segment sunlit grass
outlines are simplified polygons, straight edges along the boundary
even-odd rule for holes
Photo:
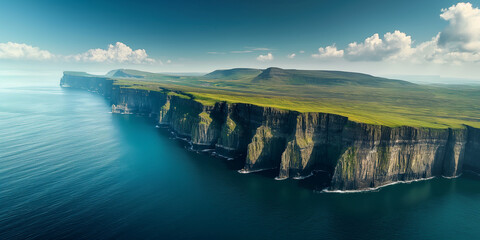
[[[395,81],[373,78],[374,84],[357,84],[361,81],[351,81],[356,76],[346,73],[345,78],[324,83],[311,84],[310,73],[306,78],[298,80],[308,83],[300,84],[292,84],[292,80],[283,76],[286,80],[279,78],[257,81],[253,81],[252,70],[244,77],[238,72],[231,73],[232,79],[223,79],[217,73],[216,78],[200,77],[170,77],[163,75],[157,76],[151,73],[144,73],[136,71],[135,74],[142,75],[142,79],[132,78],[116,78],[115,84],[128,88],[143,89],[153,91],[166,91],[187,98],[192,98],[205,105],[212,105],[216,102],[223,101],[231,103],[243,103],[273,107],[301,112],[320,112],[336,114],[348,117],[352,121],[396,127],[404,125],[418,127],[441,128],[461,128],[464,124],[480,128],[480,86],[451,86],[447,87],[418,85]],[[362,81],[369,81],[368,76],[359,76],[367,79]]]

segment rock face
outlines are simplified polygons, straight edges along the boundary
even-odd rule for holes
[[[343,138],[344,144],[348,146],[339,159],[332,180],[332,189],[359,189],[375,187],[398,181],[405,181],[444,175],[449,176],[455,176],[458,162],[453,155],[458,156],[460,149],[454,149],[450,146],[454,144],[450,138],[453,131],[448,129],[442,130],[405,127],[393,128],[348,122],[344,129]]]
[[[343,148],[342,133],[344,127],[347,121],[346,117],[336,115],[320,113],[306,113],[302,114],[298,114],[296,121],[295,132],[291,137],[282,156],[280,168],[279,178],[298,177],[304,176],[309,174],[316,169],[332,172]]]
[[[114,80],[105,77],[83,76],[64,74],[60,86],[94,91],[110,99],[113,113],[131,113],[149,116],[156,119],[159,124],[166,124],[178,134],[190,139],[195,148],[212,149],[224,156],[244,159],[244,172],[258,171],[264,169],[279,169],[278,178],[304,177],[318,170],[329,173],[331,180],[329,185],[331,190],[356,190],[373,188],[399,181],[408,181],[439,176],[456,177],[464,170],[480,170],[480,130],[466,126],[460,129],[437,129],[406,127],[393,128],[353,122],[342,116],[322,113],[304,113],[239,103],[229,103],[219,102],[212,106],[206,106],[194,100],[167,90],[153,91],[129,88],[113,84]]]

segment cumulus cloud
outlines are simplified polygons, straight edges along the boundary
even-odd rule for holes
[[[68,61],[97,62],[134,63],[138,64],[143,63],[152,63],[157,61],[149,57],[144,49],[133,50],[128,46],[118,41],[115,45],[110,44],[107,49],[90,49],[84,53],[65,56],[54,54],[46,50],[42,50],[37,47],[21,43],[6,42],[8,43],[0,43],[0,59],[36,60],[41,61],[45,60]]]
[[[143,63],[152,63],[156,60],[149,58],[145,50],[146,49],[141,49],[133,50],[128,46],[118,41],[115,45],[110,44],[106,50],[98,48],[96,49],[91,49],[84,53],[75,55],[70,57],[76,61],[93,62],[105,62],[128,63],[134,63],[138,64]]]
[[[471,3],[459,3],[446,9],[442,9],[441,18],[449,22],[449,24],[440,34],[438,41],[439,46],[443,47],[455,52],[480,52],[480,9],[474,8]]]
[[[300,50],[300,51],[298,52],[302,54],[306,52],[304,50]]]
[[[274,57],[273,57],[272,53],[269,53],[265,55],[259,55],[257,58],[258,61],[269,61],[273,60]]]
[[[441,63],[454,63],[459,64],[463,62],[480,62],[480,8],[473,7],[471,3],[465,3],[461,2],[446,9],[442,9],[439,17],[448,22],[448,26],[430,40],[413,45],[412,37],[400,31],[388,32],[381,37],[377,32],[360,43],[354,42],[350,43],[344,50],[337,50],[334,45],[323,48],[319,48],[319,54],[312,54],[312,57],[321,58],[343,57],[348,60],[353,61],[380,61],[405,60],[418,63],[422,62]]]
[[[439,33],[429,41],[428,41],[421,43],[414,48],[414,55],[412,56],[412,60],[416,62],[424,62],[422,61],[441,63],[439,62],[438,61],[438,56],[442,54],[444,52],[438,46],[438,41],[440,34],[441,33]]]
[[[441,34],[440,32],[436,37],[433,38],[429,41],[424,42],[420,44],[414,49],[415,53],[411,59],[415,62],[430,62],[437,63],[441,64],[448,63],[460,64],[464,62],[476,62],[480,61],[480,52],[465,52],[452,50],[443,46],[439,43]]]
[[[18,43],[9,42],[5,43],[0,43],[0,59],[14,59],[37,60],[48,60],[54,58],[54,55],[48,51],[39,49],[38,47],[34,47],[23,43]]]
[[[338,50],[336,46],[335,45],[328,46],[324,48],[322,47],[319,48],[317,54],[312,54],[312,57],[315,58],[334,58],[343,57],[344,55],[344,50]]]
[[[438,63],[449,63],[460,64],[464,62],[480,62],[480,9],[473,7],[471,3],[458,3],[446,9],[442,9],[441,18],[449,22],[448,26],[436,36],[429,41],[421,43],[415,48],[415,61],[424,61]]]
[[[353,61],[359,61],[363,60],[370,61],[379,61],[387,59],[389,60],[394,59],[404,58],[409,56],[413,53],[411,36],[409,36],[402,32],[397,30],[392,33],[388,32],[389,33],[384,34],[383,39],[379,37],[379,33],[376,33],[370,37],[367,38],[361,43],[354,42],[349,44],[346,50],[346,58]]]
[[[296,54],[294,53],[291,54],[290,53],[287,57],[291,59],[295,58]]]

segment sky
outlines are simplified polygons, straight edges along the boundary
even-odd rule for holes
[[[269,1],[257,0],[232,1],[228,0],[218,1],[179,0],[175,1],[88,1],[8,1],[0,0],[0,75],[21,75],[38,74],[70,70],[103,73],[115,68],[130,68],[155,72],[208,72],[213,70],[239,67],[266,68],[272,66],[286,68],[354,71],[378,75],[430,75],[455,78],[480,79],[480,1],[416,0],[361,0]]]

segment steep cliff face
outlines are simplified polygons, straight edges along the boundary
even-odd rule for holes
[[[444,175],[445,172],[452,173],[457,166],[453,163],[446,161],[450,153],[447,149],[451,143],[449,142],[450,130],[423,129],[408,127],[393,128],[349,122],[345,127],[343,134],[343,139],[346,149],[340,157],[333,176],[332,189],[359,189],[376,187],[398,181],[405,181]]]
[[[165,94],[161,92],[157,91],[152,91],[136,89],[128,88],[123,88],[117,85],[112,85],[111,96],[112,112],[117,113],[132,113],[150,116],[158,118],[160,111],[161,106],[165,105],[167,99]]]
[[[210,148],[214,148],[220,135],[221,130],[224,120],[223,118],[224,104],[217,104],[214,106],[205,106],[195,101],[180,96],[165,94],[166,98],[164,104],[160,107],[158,121],[161,124],[167,124],[180,135],[191,138],[192,143],[197,147]]]
[[[60,82],[60,86],[86,90],[96,92],[108,98],[110,97],[113,83],[113,80],[106,77],[102,77],[92,76],[88,77],[71,74],[64,74]]]
[[[155,118],[159,124],[165,124],[180,135],[190,139],[194,147],[201,149],[213,149],[221,155],[243,159],[244,163],[243,173],[266,169],[278,168],[278,178],[305,177],[318,170],[327,172],[331,177],[330,190],[353,190],[374,188],[397,181],[407,181],[438,176],[454,177],[462,173],[463,169],[480,170],[480,130],[470,127],[459,129],[436,129],[405,127],[394,128],[353,122],[342,116],[322,113],[304,113],[239,103],[229,103],[219,102],[212,106],[206,106],[187,96],[166,90],[152,91],[128,88],[113,84],[113,80],[100,77],[82,77],[65,74],[61,81],[62,86],[94,91],[111,99],[112,112],[141,114]]]
[[[341,138],[344,125],[347,121],[346,117],[336,115],[320,113],[306,113],[297,115],[295,133],[288,142],[285,150],[282,154],[279,176],[279,178],[300,177],[310,174],[314,170],[321,170],[331,172],[335,166],[338,158],[343,149],[342,138]]]
[[[480,129],[473,128],[471,127],[467,127],[467,141],[465,146],[464,161],[464,169],[474,170],[472,171],[480,172]]]
[[[280,164],[282,152],[284,151],[287,140],[293,131],[295,125],[295,121],[298,113],[290,111],[281,110],[273,108],[262,108],[254,107],[250,113],[250,133],[254,135],[247,146],[247,155],[246,157],[244,171],[254,171],[262,169],[277,168]]]

